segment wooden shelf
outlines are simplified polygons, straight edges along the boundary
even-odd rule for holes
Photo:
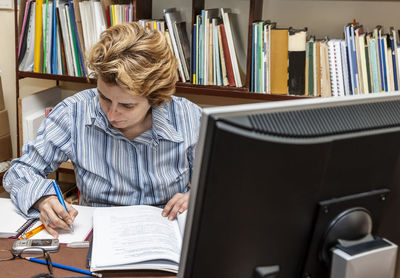
[[[17,78],[17,79],[28,78],[46,79],[60,81],[65,81],[83,83],[87,83],[96,84],[96,79],[91,78],[89,79],[81,77],[69,76],[65,75],[47,74],[31,72],[22,71],[18,71]]]
[[[296,99],[311,98],[307,96],[283,95],[275,95],[260,93],[249,92],[248,88],[226,87],[222,86],[206,85],[198,85],[187,83],[177,82],[176,87],[176,92],[179,93],[191,95],[203,95],[223,97],[238,98],[260,100],[271,101],[275,101]]]
[[[242,87],[242,88],[222,86],[208,85],[197,85],[189,83],[177,82],[176,85],[176,92],[178,93],[190,95],[204,95],[213,96],[234,98],[249,99],[271,101],[290,100],[295,99],[310,98],[307,96],[281,95],[274,95],[250,92],[249,92],[248,88]],[[39,73],[22,71],[18,71],[18,78],[29,78],[46,79],[60,81],[65,81],[81,83],[85,83],[96,84],[96,79],[90,78],[90,79],[79,77],[62,75],[48,74]]]

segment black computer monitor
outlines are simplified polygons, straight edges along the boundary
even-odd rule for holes
[[[356,231],[348,239],[356,239],[365,231],[400,244],[400,182],[400,95],[392,93],[340,98],[314,99],[219,107],[204,109],[196,160],[178,277],[234,277],[253,278],[255,268],[261,266],[279,266],[279,277],[329,277],[329,251],[334,242],[326,242],[326,234],[337,216],[357,208],[366,211],[372,222],[372,230],[355,221]],[[345,227],[345,231],[354,230],[354,227]],[[328,261],[323,260],[326,254]]]

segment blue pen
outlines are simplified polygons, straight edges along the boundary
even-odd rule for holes
[[[65,209],[67,212],[68,213],[69,213],[64,201],[64,199],[63,199],[61,191],[57,183],[55,182],[57,181],[53,181],[52,184],[55,191],[58,199],[59,201]],[[71,223],[69,226],[72,232],[73,228],[72,224]]]
[[[90,272],[92,271],[85,270],[70,266],[60,264],[56,263],[51,263],[53,267],[54,267],[71,271],[79,273],[96,277],[102,277],[102,274],[96,273]],[[39,259],[31,257],[26,257],[25,259],[30,261],[33,262],[42,264],[47,265],[47,262],[44,260]]]

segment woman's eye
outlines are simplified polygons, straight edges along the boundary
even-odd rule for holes
[[[106,98],[104,95],[100,95],[102,99],[108,102],[110,102],[110,99]]]

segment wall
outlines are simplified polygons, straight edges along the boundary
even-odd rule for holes
[[[10,123],[11,134],[13,150],[13,156],[16,156],[16,135],[17,129],[16,114],[15,87],[15,61],[14,18],[14,11],[10,10],[0,10],[0,66],[3,89],[5,101],[5,106],[8,110]]]
[[[278,23],[278,27],[292,27],[297,28],[308,27],[309,33],[321,38],[328,36],[332,38],[341,38],[345,24],[355,19],[365,26],[367,31],[379,24],[386,28],[393,26],[400,29],[400,21],[398,15],[400,8],[400,1],[385,1],[381,0],[359,1],[352,0],[340,1],[316,0],[264,0],[263,9],[263,19],[269,19]],[[16,129],[17,131],[15,98],[14,33],[14,11],[0,10],[0,66],[5,96],[5,103],[10,115],[11,131],[14,155],[16,155]],[[205,0],[205,8],[224,7],[232,8],[234,25],[237,26],[238,38],[241,42],[239,49],[243,54],[246,50],[247,44],[248,4],[250,0]],[[162,18],[162,9],[168,7],[176,7],[183,12],[184,19],[190,23],[191,17],[191,0],[153,0],[153,18]],[[24,80],[22,84],[23,90],[29,94],[50,84],[41,80]],[[245,55],[240,55],[240,65],[245,68]]]
[[[394,26],[396,29],[400,29],[400,21],[398,15],[400,8],[400,1],[386,1],[382,0],[372,1],[362,1],[352,0],[342,1],[312,0],[307,1],[295,0],[264,0],[263,9],[263,19],[269,19],[278,23],[278,27],[290,27],[297,28],[308,27],[309,33],[314,35],[318,38],[323,38],[328,35],[331,38],[343,38],[343,33],[344,25],[351,22],[355,19],[363,25],[366,31],[371,31],[377,25],[382,25],[387,31],[390,26]]]

